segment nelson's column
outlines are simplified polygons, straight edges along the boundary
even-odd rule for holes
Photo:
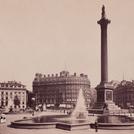
[[[111,21],[107,19],[105,13],[105,8],[103,4],[101,18],[97,23],[100,25],[101,29],[101,80],[100,84],[96,87],[97,93],[97,103],[95,105],[94,109],[103,110],[103,112],[105,107],[108,111],[118,110],[120,109],[113,101],[113,87],[108,81],[108,58],[107,41],[107,31],[108,23],[109,25]]]

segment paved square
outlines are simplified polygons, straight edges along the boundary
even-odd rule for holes
[[[12,121],[16,120],[21,119],[25,116],[28,117],[32,115],[30,114],[11,114],[13,115],[9,114],[11,115],[7,115],[7,122],[5,123],[0,124],[0,134],[94,134],[96,133],[95,130],[94,129],[82,130],[67,131],[59,129],[18,129],[9,127],[11,121]],[[134,132],[134,130],[98,130],[97,134],[98,133],[99,134],[133,134]]]

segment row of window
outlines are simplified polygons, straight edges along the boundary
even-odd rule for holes
[[[3,92],[0,92],[1,95],[6,94],[6,95],[10,94],[14,94],[12,93],[17,94],[25,94],[25,92],[7,92],[1,91]]]
[[[13,93],[18,94],[16,93],[21,94],[21,93],[25,94],[25,92],[10,92],[11,95]],[[7,92],[1,91],[0,93],[3,94],[9,94],[9,92]]]
[[[0,101],[0,104],[8,102],[7,103],[10,101],[6,100],[4,100],[4,99]],[[25,104],[25,103],[24,99],[23,101],[20,101],[20,104]]]

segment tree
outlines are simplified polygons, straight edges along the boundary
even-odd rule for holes
[[[15,106],[19,106],[20,105],[20,101],[17,95],[14,97],[14,104]]]

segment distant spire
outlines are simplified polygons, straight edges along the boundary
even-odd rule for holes
[[[106,17],[105,12],[105,6],[103,4],[102,9],[102,18],[105,18]]]

